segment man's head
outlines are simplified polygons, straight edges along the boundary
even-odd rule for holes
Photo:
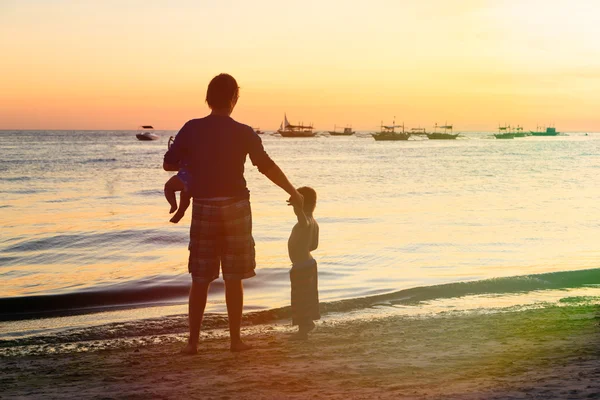
[[[208,86],[206,97],[206,101],[211,109],[217,111],[227,111],[230,113],[236,105],[239,95],[239,88],[237,82],[231,75],[222,73],[214,77],[211,81]]]
[[[309,187],[301,187],[297,189],[299,193],[303,196],[304,200],[304,205],[303,210],[305,214],[312,214],[316,206],[317,196],[316,192],[313,188]]]

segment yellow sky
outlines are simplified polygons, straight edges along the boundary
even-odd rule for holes
[[[206,84],[215,73],[228,72],[235,76],[243,91],[233,118],[264,129],[277,129],[285,111],[291,122],[313,122],[318,130],[332,129],[333,125],[351,124],[357,129],[374,129],[382,121],[404,121],[407,126],[431,126],[436,122],[454,123],[456,130],[492,130],[500,123],[522,124],[527,128],[553,123],[561,130],[600,130],[600,3],[595,0],[455,0],[283,1],[279,0],[229,1],[68,1],[0,0],[0,129],[134,129],[141,124],[152,124],[158,129],[177,129],[188,119],[205,115],[208,110],[204,102]]]

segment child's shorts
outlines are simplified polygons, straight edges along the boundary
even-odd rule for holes
[[[320,319],[318,291],[318,279],[317,262],[313,258],[302,263],[294,264],[290,270],[291,292],[292,325],[303,325],[307,324],[311,321]]]

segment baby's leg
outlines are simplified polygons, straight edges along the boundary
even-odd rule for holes
[[[181,220],[190,204],[191,198],[190,194],[184,190],[183,189],[180,193],[180,202],[179,207],[174,215],[171,219],[170,222],[177,223]]]
[[[177,209],[177,204],[175,192],[179,191],[183,191],[184,185],[182,181],[175,175],[169,179],[166,183],[164,187],[164,191],[165,197],[171,206],[169,213],[174,213]]]

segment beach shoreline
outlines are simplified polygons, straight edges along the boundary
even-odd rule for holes
[[[181,357],[177,352],[182,345],[183,335],[161,343],[140,341],[138,345],[108,350],[0,358],[2,398],[191,398],[214,399],[242,398],[255,399],[354,398],[358,399],[439,398],[473,399],[508,398],[600,398],[600,309],[596,298],[571,304],[525,309],[509,309],[502,311],[448,312],[426,317],[387,316],[379,318],[323,319],[308,342],[291,342],[286,339],[291,329],[283,324],[246,327],[243,333],[255,349],[241,354],[229,353],[226,335],[208,331],[203,334],[200,355]]]

